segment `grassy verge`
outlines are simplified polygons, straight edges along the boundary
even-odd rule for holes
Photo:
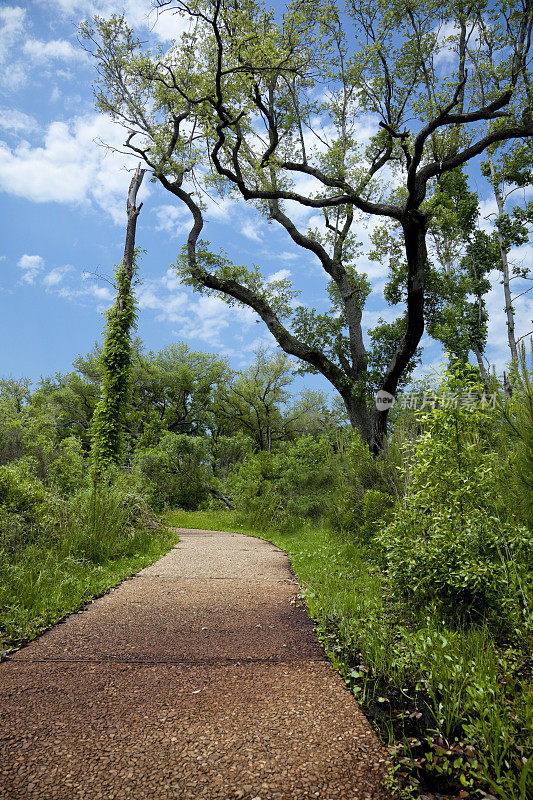
[[[128,536],[118,555],[112,552],[105,558],[99,558],[96,563],[72,541],[49,542],[42,538],[14,552],[0,550],[0,656],[34,638],[67,614],[78,610],[93,598],[106,592],[126,578],[153,562],[170,550],[177,541],[177,534],[162,528],[151,531],[137,530]]]
[[[485,627],[451,629],[430,609],[424,611],[395,607],[388,597],[385,582],[371,555],[355,543],[353,536],[322,529],[297,528],[292,532],[251,530],[234,511],[188,513],[176,510],[166,517],[167,524],[183,527],[242,532],[268,539],[288,553],[324,647],[390,749],[394,766],[394,783],[404,797],[416,797],[436,791],[442,797],[526,800],[533,797],[533,696],[530,659],[518,648],[497,646]]]

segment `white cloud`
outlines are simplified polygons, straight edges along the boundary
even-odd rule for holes
[[[8,56],[10,49],[23,32],[26,12],[23,8],[16,6],[4,6],[0,11],[0,62],[5,61]]]
[[[266,283],[270,283],[290,278],[291,274],[291,271],[287,269],[281,269],[276,272],[272,274],[266,279]]]
[[[185,322],[188,309],[188,298],[186,293],[182,291],[177,293],[166,291],[162,293],[158,291],[158,287],[152,283],[146,286],[142,286],[138,292],[138,303],[140,309],[149,309],[156,312],[156,321]]]
[[[36,202],[83,203],[95,203],[110,215],[115,223],[122,224],[125,218],[125,199],[131,176],[130,172],[135,163],[132,158],[104,148],[98,143],[103,140],[110,146],[121,147],[124,137],[124,130],[102,115],[94,113],[74,118],[67,122],[53,122],[48,126],[42,146],[33,146],[25,140],[12,148],[0,140],[0,187],[3,191]],[[140,198],[146,197],[148,190],[146,183],[141,187]]]
[[[250,308],[231,307],[219,297],[203,295],[198,296],[181,284],[174,270],[169,269],[160,279],[147,281],[138,289],[137,296],[140,309],[153,311],[157,322],[172,323],[176,326],[175,335],[189,339],[197,339],[220,352],[231,354],[221,340],[223,331],[240,327],[244,334],[258,318]]]
[[[34,284],[36,278],[40,271],[44,268],[45,262],[43,258],[39,255],[35,255],[23,254],[17,263],[17,266],[24,272],[20,281],[30,284]]]
[[[91,18],[96,14],[104,17],[108,17],[115,13],[123,12],[128,23],[135,28],[145,28],[162,41],[168,41],[178,37],[188,28],[188,24],[182,15],[174,13],[169,9],[159,11],[154,9],[152,0],[124,0],[118,8],[115,0],[47,0],[47,5],[54,7],[70,19],[74,13],[80,18]]]
[[[480,229],[489,234],[495,230],[494,224],[498,214],[498,209],[496,199],[490,196],[487,198],[479,200],[479,217],[478,221]]]
[[[102,286],[94,282],[91,282],[81,288],[75,288],[66,286],[58,289],[57,294],[64,299],[71,300],[85,299],[88,298],[98,301],[97,310],[101,311],[109,307],[114,299],[114,295],[110,288],[106,286]],[[85,280],[87,276],[83,275],[81,279]]]
[[[434,56],[434,62],[437,67],[449,70],[450,66],[458,57],[458,50],[460,31],[459,26],[454,22],[450,21],[443,24],[434,31],[437,35],[437,45]],[[473,23],[472,20],[466,20],[466,27],[467,45],[470,51],[475,53],[478,50],[480,41],[480,29],[478,25]]]
[[[53,269],[43,277],[43,283],[47,289],[51,289],[59,285],[63,280],[65,276],[68,272],[72,271],[72,267],[68,266],[62,267],[57,267]]]
[[[155,230],[168,232],[173,236],[178,236],[189,231],[192,225],[192,217],[185,204],[177,205],[164,204],[155,209],[156,217],[157,221]]]
[[[34,39],[27,39],[23,46],[23,54],[33,62],[41,63],[45,63],[53,59],[58,59],[70,61],[88,61],[88,55],[80,48],[76,48],[68,40],[53,40],[45,41]]]
[[[445,67],[456,59],[457,44],[459,35],[459,29],[455,22],[450,21],[443,24],[435,31],[437,35],[437,47],[434,56],[434,61],[435,65]]]
[[[0,127],[13,133],[29,133],[38,129],[38,123],[34,118],[16,109],[8,108],[0,108]]]
[[[9,65],[9,69],[0,70],[0,85],[4,87],[9,92],[14,92],[20,90],[25,84],[27,80],[27,71],[24,66],[23,62],[14,62]]]
[[[246,220],[241,227],[241,233],[247,238],[252,241],[256,242],[261,243],[263,239],[263,235],[258,229],[258,225],[253,223],[251,220]]]
[[[0,85],[5,89],[13,91],[24,85],[27,76],[23,61],[15,59],[8,63],[11,54],[23,34],[25,26],[26,10],[18,6],[4,6],[0,11]]]
[[[224,197],[213,197],[205,195],[203,199],[206,204],[205,217],[208,220],[220,222],[233,222],[239,205],[244,208],[246,204],[242,201],[240,202],[234,198]]]
[[[285,251],[281,253],[276,255],[277,259],[287,262],[291,262],[297,260],[301,254],[296,252]]]

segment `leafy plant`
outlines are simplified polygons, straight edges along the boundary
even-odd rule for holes
[[[455,405],[442,407],[421,416],[422,432],[416,444],[409,485],[404,505],[398,508],[392,522],[377,536],[383,549],[391,589],[395,594],[420,604],[435,602],[452,620],[489,618],[495,626],[510,629],[523,623],[528,610],[526,591],[529,570],[533,559],[533,535],[512,518],[502,519],[499,513],[501,506],[498,481],[499,455],[491,449],[486,433],[491,427],[490,412],[477,403],[468,408]],[[464,391],[473,392],[472,384],[451,373],[441,387],[440,396],[444,402],[448,388],[462,386]]]

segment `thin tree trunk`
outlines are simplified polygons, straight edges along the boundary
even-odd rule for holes
[[[123,310],[125,299],[129,296],[134,269],[135,245],[136,229],[137,219],[143,204],[142,202],[136,207],[136,198],[146,170],[141,169],[140,162],[137,167],[134,175],[130,183],[127,200],[127,226],[123,262],[124,270],[126,278],[124,285],[119,291],[117,299],[117,309],[119,313]]]
[[[482,381],[484,385],[486,390],[489,391],[490,387],[489,377],[484,364],[482,354],[478,347],[474,344],[472,345],[472,349],[476,357]]]
[[[504,290],[506,321],[507,325],[508,341],[512,360],[518,363],[518,354],[515,335],[514,310],[511,297],[508,255],[502,235],[499,226],[497,226],[497,233],[500,250],[500,255],[502,264],[503,286]],[[495,198],[497,203],[499,218],[503,215],[505,210],[504,205],[504,201],[496,181],[495,169],[492,154],[488,150],[487,155]]]
[[[213,496],[225,504],[229,509],[234,510],[235,507],[231,500],[222,494],[219,490],[210,487],[209,491]]]

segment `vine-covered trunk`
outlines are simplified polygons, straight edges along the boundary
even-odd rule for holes
[[[135,267],[135,238],[137,218],[142,205],[136,206],[136,197],[145,172],[138,166],[129,188],[127,203],[127,213],[128,217],[124,257],[116,272],[117,292],[115,304],[107,313],[107,320],[101,358],[102,372],[101,396],[96,406],[91,424],[91,457],[95,482],[108,467],[121,461],[122,453],[123,424],[126,403],[129,396],[131,365],[131,330],[135,322],[135,306],[131,288]]]

